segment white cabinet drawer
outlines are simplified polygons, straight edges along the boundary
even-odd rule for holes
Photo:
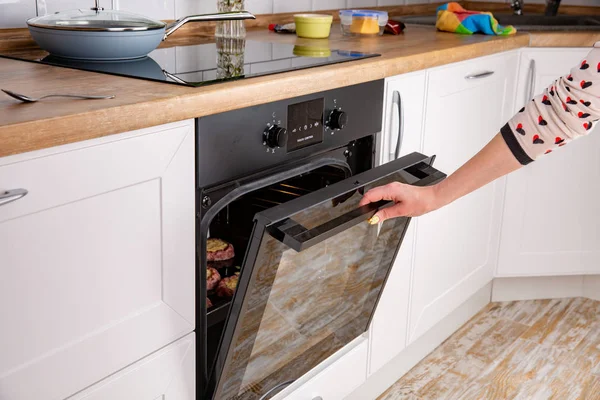
[[[286,400],[311,400],[315,399],[330,400],[340,400],[346,397],[362,384],[366,381],[368,349],[368,341],[365,337],[359,344],[330,365],[296,390],[283,398]]]
[[[63,399],[193,331],[195,321],[195,206],[194,127],[193,120],[27,154],[0,159],[0,191],[21,188],[30,191],[24,198],[0,206],[0,314],[3,323],[0,332],[0,399],[23,400]]]
[[[155,178],[165,171],[181,143],[182,138],[192,128],[179,126],[157,127],[149,134],[132,137],[124,140],[102,143],[94,140],[76,144],[76,148],[47,155],[37,156],[37,152],[30,158],[21,161],[5,163],[13,157],[0,159],[0,192],[21,188],[29,192],[25,197],[0,207],[0,222],[10,219],[48,209]]]
[[[510,52],[466,61],[450,65],[440,67],[430,70],[429,75],[428,96],[438,96],[443,97],[455,93],[477,87],[483,84],[488,84],[492,81],[505,79],[507,71],[513,71],[515,67],[516,58],[511,57],[506,56],[512,53],[517,57],[516,53]],[[488,96],[503,96],[505,93],[489,93]],[[485,98],[481,98],[480,101],[485,101]],[[465,109],[465,113],[469,111]]]

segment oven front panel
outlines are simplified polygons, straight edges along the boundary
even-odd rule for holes
[[[367,330],[378,300],[410,220],[402,218],[387,221],[380,226],[369,225],[366,220],[381,207],[389,205],[382,203],[359,207],[362,191],[394,181],[420,185],[433,184],[445,176],[430,166],[431,160],[421,155],[413,154],[256,215],[256,224],[217,360],[216,374],[212,378],[216,399],[258,400],[273,387],[298,378],[342,347]]]
[[[380,80],[256,106],[197,119],[197,131],[198,187],[203,188],[227,182],[240,177],[286,164],[290,162],[345,146],[352,141],[376,134],[381,131],[381,117],[383,110],[384,81]],[[273,135],[267,144],[265,132],[271,129]],[[285,129],[286,135],[276,136],[278,128]],[[279,143],[271,142],[271,140],[279,139]]]

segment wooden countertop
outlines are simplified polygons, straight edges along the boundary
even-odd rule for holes
[[[59,92],[81,92],[93,94],[116,94],[116,99],[93,101],[54,99],[31,104],[22,104],[6,96],[0,96],[0,157],[162,124],[231,110],[373,80],[528,46],[531,38],[524,32],[511,37],[498,37],[478,35],[464,36],[439,32],[429,27],[410,26],[403,35],[363,39],[342,37],[334,25],[330,39],[319,42],[333,48],[383,54],[381,57],[207,86],[200,88],[193,88],[56,67],[0,58],[0,87],[34,96]],[[297,38],[291,35],[280,35],[259,30],[248,32],[248,40],[315,45],[315,41]],[[592,35],[579,35],[576,45],[589,46],[600,39],[600,34]],[[207,42],[206,38],[198,37],[178,39],[171,44],[177,45]],[[553,46],[549,37],[539,33],[532,36],[532,40],[545,46]]]

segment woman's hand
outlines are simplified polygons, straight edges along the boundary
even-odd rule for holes
[[[413,217],[422,215],[442,207],[498,178],[511,172],[522,166],[513,155],[502,137],[499,133],[480,151],[472,158],[449,177],[443,181],[433,186],[423,187],[413,186],[396,182],[383,186],[375,188],[367,192],[361,202],[360,206],[382,200],[392,200],[396,205],[378,211],[368,222],[374,225],[387,219],[403,216]]]
[[[436,191],[436,186],[421,187],[413,186],[397,182],[394,182],[387,185],[378,187],[371,190],[366,193],[360,203],[361,206],[382,200],[391,200],[396,204],[383,209],[377,212],[368,222],[372,224],[376,224],[391,218],[402,217],[414,217],[422,215],[434,210],[440,207]]]

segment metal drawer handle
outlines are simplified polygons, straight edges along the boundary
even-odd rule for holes
[[[266,400],[270,394],[274,392],[279,389],[282,389],[292,384],[296,380],[288,380],[290,381],[286,381],[275,386],[269,390],[263,395],[258,399],[260,400]]]
[[[492,75],[496,72],[492,71],[487,71],[479,73],[468,75],[464,78],[470,80],[475,79],[479,79],[487,77]]]
[[[318,396],[312,399],[313,400],[322,400],[324,399],[320,396]]]
[[[15,189],[13,190],[9,190],[4,192],[0,192],[0,206],[13,202],[20,199],[29,193],[26,189]]]

